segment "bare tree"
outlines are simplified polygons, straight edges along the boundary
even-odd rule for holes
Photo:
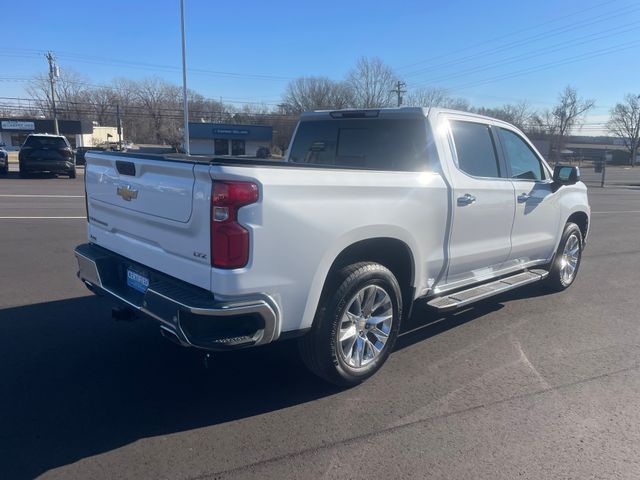
[[[411,90],[406,97],[406,106],[415,106],[428,108],[435,107],[445,107],[446,102],[450,100],[450,97],[446,89],[437,87],[424,87],[419,89]]]
[[[545,116],[546,126],[551,137],[551,155],[556,162],[560,160],[566,137],[576,127],[582,125],[585,116],[595,105],[595,100],[591,99],[583,99],[578,97],[577,90],[571,86],[567,86],[560,94],[558,100],[558,104],[550,111],[545,112]]]
[[[167,143],[175,137],[175,131],[179,128],[181,107],[181,92],[179,88],[164,81],[158,78],[152,78],[133,83],[133,96],[138,107],[137,115],[144,115],[148,117],[150,121],[146,127],[151,130],[146,132],[143,135],[148,138],[153,138],[156,143]]]
[[[529,132],[532,122],[535,122],[535,114],[526,101],[522,101],[515,104],[508,104],[503,107],[504,116],[509,119],[508,121],[524,132]]]
[[[445,108],[454,110],[465,111],[472,111],[472,107],[468,100],[460,97],[452,97],[444,100],[442,107]]]
[[[372,108],[393,106],[395,98],[393,91],[397,77],[392,68],[386,65],[381,59],[376,57],[372,58],[361,57],[357,62],[355,66],[349,73],[347,77],[347,81],[353,91],[355,103],[355,106],[359,108]]]
[[[193,122],[204,122],[221,123],[227,121],[228,114],[226,106],[219,101],[208,99],[198,93],[188,90],[189,116],[189,120]]]
[[[425,87],[409,91],[406,101],[406,106],[418,106],[428,108],[444,108],[456,110],[467,111],[473,110],[470,104],[466,99],[459,97],[451,97],[446,89],[438,87]]]
[[[56,81],[55,85],[56,95],[58,102],[57,107],[59,119],[83,119],[90,116],[85,104],[88,87],[87,79],[78,73],[70,69],[62,69],[60,77]],[[48,75],[42,74],[32,78],[27,85],[26,90],[29,95],[34,99],[44,115],[52,118],[53,112],[50,84]]]
[[[353,93],[350,87],[346,82],[334,81],[326,77],[302,77],[293,80],[288,84],[282,99],[283,107],[288,114],[298,114],[305,111],[329,109],[340,109],[352,106],[354,102]]]
[[[528,132],[534,117],[534,114],[529,107],[527,103],[525,101],[515,104],[507,104],[497,108],[486,108],[482,107],[474,109],[476,113],[488,116],[502,120],[512,124],[524,132]]]
[[[88,103],[88,107],[92,109],[94,113],[94,120],[98,122],[99,125],[115,125],[115,120],[116,104],[118,104],[117,93],[112,87],[97,87],[86,92],[85,97]]]
[[[640,143],[640,95],[632,94],[627,94],[624,98],[623,102],[617,104],[611,111],[611,117],[607,125],[608,130],[614,135],[622,139],[630,154],[630,165],[634,167],[636,157]]]
[[[117,78],[111,82],[114,95],[113,101],[119,106],[121,118],[121,122],[124,139],[139,142],[146,142],[147,140],[140,137],[139,133],[140,129],[140,123],[146,120],[142,117],[138,117],[135,113],[137,112],[134,93],[135,87],[134,82],[130,80],[122,78]]]

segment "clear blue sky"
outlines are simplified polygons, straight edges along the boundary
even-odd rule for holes
[[[627,92],[640,92],[640,3],[633,0],[538,0],[473,2],[466,0],[377,2],[373,1],[327,0],[320,2],[246,0],[242,2],[186,0],[189,86],[204,95],[229,101],[260,101],[277,104],[288,79],[300,76],[323,75],[340,80],[360,56],[379,56],[413,87],[427,85],[449,88],[451,94],[466,97],[475,105],[491,106],[527,99],[535,109],[549,107],[563,87],[569,83],[577,87],[581,95],[597,99],[598,108],[588,120],[593,123],[603,120],[609,108]],[[62,69],[70,68],[84,74],[93,84],[105,83],[116,77],[142,78],[155,75],[179,84],[180,80],[179,0],[85,2],[58,0],[54,9],[37,0],[7,1],[3,7],[0,88],[0,96],[26,96],[24,79],[47,69],[43,51],[53,50]]]

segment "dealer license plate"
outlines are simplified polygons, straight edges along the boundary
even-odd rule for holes
[[[131,269],[132,268],[127,268],[127,285],[132,288],[142,293],[145,293],[149,285],[149,280],[147,276]]]

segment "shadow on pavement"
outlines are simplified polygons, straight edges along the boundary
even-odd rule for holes
[[[333,394],[339,390],[310,376],[295,355],[294,343],[286,342],[258,349],[216,355],[209,370],[205,369],[202,353],[176,346],[161,337],[154,322],[144,318],[132,323],[113,322],[110,317],[110,304],[99,297],[89,296],[65,300],[0,310],[0,478],[32,478],[54,468],[122,446],[141,438],[183,431],[248,417]]]
[[[216,354],[207,370],[200,352],[176,346],[159,336],[155,322],[145,319],[130,323],[114,322],[110,317],[110,303],[98,297],[89,296],[0,310],[0,469],[2,478],[32,478],[54,468],[121,447],[142,438],[179,432],[249,417],[336,394],[341,391],[310,375],[300,361],[293,340],[258,349]],[[455,314],[439,317],[418,304],[412,317],[407,321],[397,347],[401,349],[503,307],[494,300]],[[500,299],[536,294],[529,289]]]
[[[23,176],[17,171],[10,171],[5,175],[0,176],[0,179],[24,180],[43,179],[50,179],[58,177],[61,178],[69,178],[65,175],[57,175],[53,173],[44,172],[40,173],[29,173]]]
[[[425,301],[419,300],[415,303],[411,318],[404,321],[402,326],[401,333],[396,343],[395,350],[400,350],[427,339],[480,317],[499,310],[505,307],[503,303],[508,301],[549,295],[549,291],[538,285],[532,284],[473,304],[465,308],[449,312],[445,314],[435,311],[426,305]]]

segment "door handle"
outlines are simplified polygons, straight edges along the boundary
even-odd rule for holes
[[[472,195],[468,194],[463,195],[465,196],[458,197],[457,202],[458,206],[466,206],[472,204],[476,202],[476,197]]]
[[[518,202],[521,203],[527,202],[531,197],[531,195],[530,194],[522,193],[517,198]]]

